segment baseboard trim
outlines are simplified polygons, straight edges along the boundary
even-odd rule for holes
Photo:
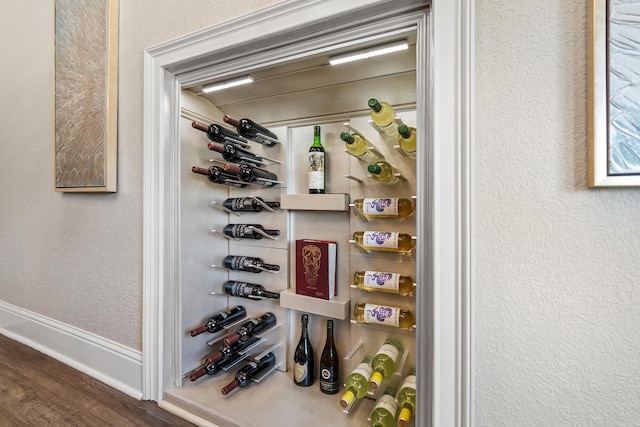
[[[46,317],[10,304],[0,301],[0,334],[37,350],[112,387],[136,399],[142,399],[142,353],[138,351],[80,329]]]

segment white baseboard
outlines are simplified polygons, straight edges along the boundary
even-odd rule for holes
[[[142,353],[117,343],[74,327],[40,315],[10,304],[0,301],[0,334],[33,348],[118,390],[137,399],[142,399]]]

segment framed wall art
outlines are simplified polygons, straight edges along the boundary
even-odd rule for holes
[[[589,134],[589,166],[588,183],[589,187],[608,186],[640,186],[640,0],[591,0],[590,11],[590,39],[589,104],[590,123]]]
[[[118,0],[55,0],[55,69],[54,73],[55,101],[55,190],[69,192],[115,192],[117,181],[117,83],[118,57]]]

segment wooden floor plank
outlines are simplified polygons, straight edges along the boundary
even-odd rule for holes
[[[47,425],[54,426],[171,426],[186,427],[192,424],[159,408],[156,402],[137,400],[93,378],[31,348],[0,335],[0,427]]]

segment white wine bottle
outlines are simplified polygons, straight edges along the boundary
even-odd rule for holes
[[[396,417],[398,410],[398,403],[395,398],[397,390],[396,388],[390,386],[385,389],[383,393],[378,399],[370,415],[370,423],[371,427],[396,427]]]
[[[416,373],[415,368],[410,369],[401,386],[396,397],[400,409],[400,413],[398,416],[398,427],[407,427],[410,425],[410,421],[415,412],[416,394]]]
[[[368,101],[368,105],[371,110],[371,117],[374,123],[388,136],[396,136],[398,127],[395,119],[395,113],[392,107],[388,103],[379,101],[375,98],[370,98]]]
[[[397,184],[400,180],[398,176],[395,175],[399,172],[392,165],[385,161],[380,161],[373,164],[370,164],[367,169],[370,174],[372,179],[377,182],[390,185]]]
[[[412,277],[402,274],[390,272],[374,271],[356,271],[354,275],[354,286],[363,290],[367,291],[391,293],[407,296],[413,294],[415,287],[415,282]]]
[[[371,145],[371,144],[365,137],[357,133],[350,134],[347,132],[342,132],[339,137],[345,142],[347,151],[352,155],[362,161],[370,164],[383,160],[366,146]]]
[[[308,159],[309,163],[308,190],[309,194],[325,194],[325,150],[321,143],[321,139],[320,126],[314,126],[314,141],[312,146],[310,147]]]
[[[408,310],[400,308],[383,305],[362,303],[356,303],[354,307],[354,317],[357,322],[362,323],[377,324],[384,325],[406,330],[412,330],[415,323],[414,315]]]
[[[405,254],[411,252],[415,246],[415,241],[410,234],[388,231],[356,231],[353,235],[353,240],[364,249],[372,251],[383,251],[401,253]]]
[[[344,408],[349,407],[357,399],[364,397],[367,393],[369,389],[369,380],[373,372],[370,364],[371,358],[366,356],[349,375],[346,380],[346,391],[343,395],[340,401],[340,405]]]
[[[373,371],[369,384],[370,388],[375,391],[380,385],[383,379],[389,379],[395,371],[398,365],[398,363],[404,351],[404,347],[400,341],[394,338],[388,338],[373,357],[371,364]]]
[[[409,127],[403,124],[398,127],[398,134],[397,138],[399,146],[404,153],[411,158],[416,159],[416,129],[412,127]]]
[[[353,203],[363,214],[365,217],[378,218],[407,218],[414,214],[415,208],[414,204],[411,199],[403,198],[367,198],[355,199]]]
[[[308,314],[303,314],[301,318],[302,331],[300,339],[294,353],[294,384],[304,387],[310,386],[314,383],[315,375],[315,359],[312,345],[308,335]]]

